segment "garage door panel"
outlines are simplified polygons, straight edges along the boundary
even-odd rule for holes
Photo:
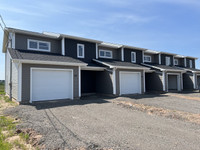
[[[130,72],[120,72],[120,94],[130,94],[141,93],[141,75],[140,73]]]
[[[43,69],[45,70],[39,69],[33,69],[32,72],[32,101],[50,100],[59,99],[64,99],[71,98],[73,97],[72,90],[72,71],[66,70],[61,70]]]

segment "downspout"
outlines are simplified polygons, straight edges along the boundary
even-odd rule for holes
[[[113,95],[116,95],[116,68],[113,68]]]
[[[162,72],[163,80],[163,91],[166,91],[166,80],[165,71]]]

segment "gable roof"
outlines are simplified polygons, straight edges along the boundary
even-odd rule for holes
[[[33,51],[21,50],[8,49],[10,55],[14,62],[15,61],[25,63],[37,63],[52,64],[65,65],[82,66],[86,66],[87,64],[78,59],[75,59],[71,57],[63,56],[59,54],[55,54],[55,53]]]

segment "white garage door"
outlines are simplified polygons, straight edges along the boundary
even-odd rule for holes
[[[120,72],[120,95],[123,94],[132,94],[141,93],[141,73],[139,72]]]
[[[65,99],[73,99],[73,75],[72,77],[73,71],[71,70],[63,69],[59,69],[35,68],[31,68],[31,101],[42,101],[46,100]]]

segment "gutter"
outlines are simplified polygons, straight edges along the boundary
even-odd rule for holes
[[[21,63],[36,64],[42,64],[53,65],[57,65],[72,66],[87,66],[87,64],[85,63],[74,63],[64,62],[50,61],[42,61],[36,60],[38,61],[34,60],[27,60],[13,59],[12,61],[17,63]]]

